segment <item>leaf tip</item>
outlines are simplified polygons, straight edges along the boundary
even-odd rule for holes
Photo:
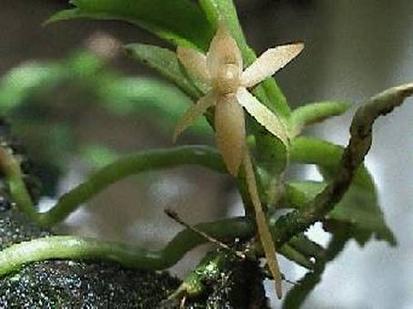
[[[46,26],[48,25],[56,22],[68,20],[80,17],[78,9],[69,9],[67,10],[63,10],[56,13],[50,17],[45,21],[42,24],[42,26]]]

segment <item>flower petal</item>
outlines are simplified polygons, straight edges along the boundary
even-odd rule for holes
[[[217,31],[214,37],[211,42],[209,50],[207,56],[207,64],[211,78],[215,78],[218,76],[219,70],[223,65],[228,64],[232,64],[238,67],[241,75],[243,67],[241,52],[240,51],[235,40],[232,37],[229,32],[224,25],[220,23]]]
[[[239,167],[243,159],[245,152],[245,126],[244,111],[237,101],[236,96],[224,96],[219,98],[215,108],[215,119],[216,141],[218,147],[229,172],[235,177],[238,173]]]
[[[297,43],[295,44],[291,44],[279,46],[275,48],[269,49],[265,52],[249,67],[242,73],[241,81],[243,86],[247,88],[251,87],[257,84],[267,78],[271,76],[276,72],[281,69],[298,55],[302,51],[304,47],[304,43]]]
[[[285,126],[278,117],[272,112],[264,105],[260,102],[244,87],[240,87],[237,92],[237,97],[239,104],[245,108],[248,113],[252,116],[263,126],[270,132],[278,138],[285,144],[288,144],[288,135]]]
[[[207,67],[206,56],[200,52],[194,49],[181,47],[178,46],[177,51],[177,56],[179,60],[184,66],[189,73],[192,74],[203,82],[208,84],[209,79],[209,75]]]
[[[204,96],[195,104],[190,107],[181,118],[176,126],[173,137],[173,142],[175,142],[178,136],[200,116],[207,111],[208,108],[212,106],[216,103],[216,96],[213,92],[209,92]]]

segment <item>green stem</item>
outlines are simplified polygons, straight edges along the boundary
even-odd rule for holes
[[[215,149],[205,146],[182,146],[170,149],[156,150],[145,151],[124,157],[112,163],[93,174],[84,182],[62,196],[54,207],[50,211],[38,215],[37,222],[43,226],[51,226],[63,220],[80,205],[86,202],[113,183],[129,176],[146,171],[155,170],[193,164],[203,166],[219,172],[225,172],[226,170],[220,155]]]
[[[2,173],[4,173],[9,189],[10,194],[13,200],[16,204],[20,211],[24,212],[27,216],[33,220],[35,220],[39,217],[33,205],[33,203],[29,193],[23,180],[23,174],[18,161],[14,157],[6,148],[0,147],[0,168]]]
[[[18,270],[25,264],[32,262],[50,259],[71,259],[102,260],[116,262],[126,267],[133,268],[157,270],[165,269],[170,267],[180,260],[188,251],[197,246],[206,242],[206,239],[197,234],[187,228],[176,235],[162,250],[152,251],[141,248],[123,244],[73,236],[53,236],[33,240],[14,245],[0,252],[0,275],[5,275]],[[248,238],[253,236],[255,231],[252,225],[243,217],[238,217],[210,223],[197,224],[195,227],[213,237],[222,241],[237,238]]]
[[[303,211],[294,211],[282,217],[277,221],[273,230],[274,238],[279,246],[286,242],[292,237],[297,234],[304,231],[313,224],[318,221],[323,219],[334,207],[341,199],[351,184],[354,176],[357,170],[363,162],[365,157],[369,150],[372,142],[372,126],[377,118],[390,112],[396,107],[402,104],[405,98],[413,94],[413,83],[391,88],[375,96],[358,109],[353,119],[350,129],[351,138],[348,145],[344,150],[339,167],[333,179],[320,194],[315,197]]]
[[[344,102],[326,101],[324,102],[320,102],[307,104],[303,106],[299,107],[292,112],[290,122],[293,126],[291,134],[293,136],[298,136],[305,127],[310,125],[316,123],[320,122],[330,117],[334,116],[338,116],[342,114],[347,111],[351,104]]]
[[[181,146],[176,148],[144,151],[121,158],[98,171],[90,176],[87,180],[63,195],[52,209],[44,213],[38,213],[33,206],[30,196],[25,186],[19,164],[6,150],[0,148],[0,166],[3,172],[5,173],[12,197],[18,208],[41,226],[51,226],[63,220],[81,205],[89,200],[112,184],[126,177],[150,170],[155,170],[167,168],[171,168],[182,165],[198,165],[209,168],[218,172],[225,173],[226,169],[221,157],[219,153],[213,148],[206,146]],[[241,173],[237,180],[238,187],[246,209],[252,208],[251,203],[245,181],[245,176]]]
[[[325,256],[325,252],[324,248],[315,242],[310,239],[305,235],[301,234],[296,236],[292,237],[288,243],[291,247],[298,251],[305,256],[309,258],[313,257],[317,260],[322,257]]]
[[[0,277],[19,270],[24,265],[33,262],[51,259],[101,260],[115,262],[125,267],[143,269],[160,270],[168,268],[174,265],[189,251],[199,245],[203,244],[208,240],[192,230],[186,229],[177,234],[163,249],[155,251],[124,244],[74,236],[52,236],[32,240],[13,245],[0,252]],[[206,233],[211,237],[221,241],[231,240],[236,238],[247,239],[255,236],[256,230],[254,222],[245,217],[237,217],[208,223],[195,224],[195,228]],[[279,252],[288,258],[300,263],[305,267],[311,268],[311,264],[297,251],[290,246],[282,246]]]
[[[305,268],[309,269],[313,269],[314,266],[310,259],[300,252],[298,251],[289,244],[284,244],[278,251],[278,253],[280,253],[286,258]]]

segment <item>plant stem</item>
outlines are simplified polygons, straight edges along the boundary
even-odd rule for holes
[[[357,110],[352,122],[350,129],[351,138],[348,145],[344,150],[339,167],[334,178],[324,190],[319,194],[301,211],[294,211],[280,218],[276,223],[273,230],[274,239],[279,247],[281,245],[297,234],[304,231],[313,224],[318,221],[323,219],[334,207],[341,199],[351,184],[354,176],[357,170],[363,162],[365,157],[369,150],[372,142],[372,126],[377,118],[390,112],[396,107],[402,104],[405,98],[413,95],[413,83],[391,88],[373,97]]]
[[[182,146],[170,149],[154,150],[144,151],[121,158],[105,167],[93,174],[84,182],[62,196],[54,207],[50,211],[43,213],[33,213],[33,210],[25,204],[18,203],[19,207],[23,212],[31,214],[31,218],[43,226],[51,226],[63,220],[78,207],[115,182],[132,175],[146,171],[155,170],[193,164],[203,166],[219,172],[225,172],[226,170],[220,155],[215,149],[205,146]]]
[[[127,176],[147,170],[172,167],[184,164],[198,164],[221,172],[225,172],[225,167],[218,153],[213,149],[202,146],[188,146],[171,149],[144,152],[121,159],[93,175],[90,179],[62,197],[57,206],[48,213],[36,214],[32,207],[32,203],[22,180],[19,164],[5,149],[0,148],[0,165],[10,185],[11,192],[20,209],[31,217],[39,219],[42,224],[49,225],[59,221],[81,204],[114,182]],[[12,246],[0,252],[0,274],[5,274],[16,270],[26,263],[51,258],[68,258],[101,259],[118,262],[124,266],[155,269],[164,269],[174,264],[190,249],[205,242],[204,238],[190,230],[185,230],[180,233],[161,251],[150,251],[119,244],[89,239],[67,236],[60,236],[38,239]],[[325,216],[343,196],[352,182],[354,174],[363,161],[371,145],[372,139],[372,124],[381,115],[385,115],[401,104],[405,98],[413,94],[413,84],[407,84],[387,90],[374,97],[357,111],[350,129],[351,137],[348,145],[345,149],[336,175],[330,184],[301,212],[295,211],[279,219],[272,228],[276,244],[279,248],[293,236],[303,231],[311,225]],[[254,236],[253,224],[244,217],[224,220],[218,222],[198,225],[198,229],[217,239]],[[256,181],[251,161],[245,163],[246,177],[250,179],[246,184],[251,184],[251,174]],[[248,185],[252,201],[259,201],[256,185]],[[257,213],[260,213],[256,203],[253,204]],[[257,216],[257,223],[261,220]]]
[[[278,253],[281,253],[284,257],[293,262],[305,268],[309,269],[313,269],[314,266],[310,259],[305,256],[305,255],[298,251],[289,244],[285,244],[280,248],[278,249]]]
[[[19,270],[23,265],[31,262],[40,261],[48,259],[71,259],[104,260],[118,263],[126,267],[133,268],[157,270],[165,269],[172,266],[182,258],[188,251],[197,246],[206,242],[205,238],[194,232],[189,229],[185,229],[179,233],[161,250],[153,251],[133,246],[123,244],[73,236],[52,236],[33,240],[14,245],[0,252],[0,275],[5,275]],[[210,223],[204,223],[196,225],[196,229],[200,230],[212,237],[224,241],[228,239],[241,238],[250,238],[254,233],[254,227],[244,217],[238,217]]]
[[[14,158],[13,154],[6,149],[0,146],[0,168],[2,173],[4,173],[9,189],[11,197],[12,195],[13,200],[21,211],[25,213],[29,218],[35,221],[37,220],[38,214],[33,206],[33,203],[29,193],[23,180],[23,174],[21,170],[19,162]]]
[[[303,234],[299,234],[299,235],[292,237],[288,243],[290,246],[299,252],[303,255],[308,258],[314,258],[317,260],[325,256],[325,249],[321,246],[307,237],[307,236]]]
[[[351,105],[345,102],[329,101],[325,101],[321,102],[307,104],[303,106],[299,107],[292,112],[290,122],[293,127],[291,134],[293,136],[298,136],[306,126],[316,123],[320,122],[330,117],[334,116],[338,116],[342,114],[348,110]]]

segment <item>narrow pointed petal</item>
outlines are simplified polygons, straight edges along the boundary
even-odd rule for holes
[[[209,50],[207,56],[207,64],[211,78],[215,78],[218,76],[219,72],[223,65],[229,64],[236,65],[239,69],[239,73],[241,74],[243,67],[241,52],[240,51],[235,40],[234,40],[225,26],[221,23],[218,28],[217,32],[211,42]]]
[[[181,47],[177,47],[177,56],[179,60],[183,65],[189,73],[193,75],[205,83],[208,83],[209,79],[209,75],[207,67],[206,55],[203,54],[194,49],[187,48]]]
[[[188,127],[199,117],[206,112],[209,107],[213,106],[216,102],[216,95],[211,92],[200,99],[196,104],[191,106],[185,113],[179,121],[175,129],[173,137],[173,142],[175,142],[178,136]]]
[[[245,151],[245,125],[244,112],[242,108],[238,103],[235,96],[221,97],[215,106],[215,119],[216,141],[218,147],[229,172],[235,177],[238,173],[239,167],[243,159]]]
[[[238,88],[237,97],[239,104],[245,108],[248,113],[252,116],[263,126],[271,133],[281,140],[284,144],[288,144],[288,136],[285,125],[281,121],[277,115],[272,112],[264,105],[255,98],[249,91],[242,87]]]
[[[300,54],[304,47],[304,43],[298,43],[294,44],[283,45],[275,48],[270,49],[265,52],[249,67],[242,73],[241,81],[243,86],[247,88],[251,87],[257,84],[267,78],[271,76],[276,72],[281,69],[292,60]]]

